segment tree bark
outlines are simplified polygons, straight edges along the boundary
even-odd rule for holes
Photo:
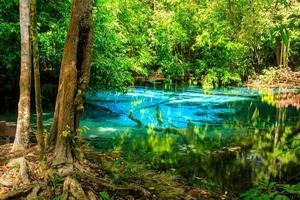
[[[280,62],[279,66],[282,67],[283,63],[283,45],[284,45],[282,41],[281,42],[280,55]]]
[[[278,36],[276,39],[276,45],[277,43],[276,50],[276,62],[277,66],[280,66],[281,64],[281,40]]]
[[[46,158],[45,151],[45,146],[43,132],[42,105],[41,94],[40,79],[39,62],[38,41],[38,36],[36,22],[37,24],[36,9],[36,0],[30,0],[30,5],[31,23],[31,27],[30,31],[31,35],[33,60],[34,76],[35,99],[36,115],[37,117],[36,121],[37,125],[36,136],[40,152],[40,156],[41,166],[45,167]]]
[[[288,54],[290,46],[290,41],[289,41],[287,46],[282,40],[277,40],[276,57],[277,64],[279,67],[283,67],[284,68],[288,67]]]
[[[289,39],[288,44],[286,48],[286,67],[288,67],[289,57],[290,44],[290,40]]]
[[[284,69],[286,66],[286,46],[287,45],[283,44],[283,62],[282,65]]]
[[[29,31],[30,25],[30,7],[29,0],[20,0],[20,15],[21,49],[21,64],[20,81],[19,86],[20,84],[20,94],[18,106],[18,116],[17,123],[16,134],[13,146],[12,151],[23,150],[29,147],[29,139],[30,117],[30,104],[31,82],[31,58],[30,35]]]
[[[53,165],[65,164],[72,163],[75,157],[74,148],[76,135],[78,134],[80,115],[83,110],[84,97],[88,86],[90,75],[91,53],[93,43],[92,26],[92,0],[73,0],[72,5],[70,24],[65,44],[62,61],[60,73],[59,85],[55,108],[54,119],[50,133],[56,135],[55,153],[54,156]]]

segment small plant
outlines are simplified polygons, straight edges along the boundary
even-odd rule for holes
[[[294,185],[286,184],[281,184],[274,182],[273,182],[264,181],[259,184],[241,195],[240,197],[241,199],[250,200],[260,199],[269,200],[269,199],[282,200],[296,199],[300,198],[300,183]]]
[[[20,163],[16,162],[18,163],[13,163],[12,168],[15,169],[20,169]]]
[[[54,174],[50,182],[51,183],[51,187],[52,186],[55,188],[59,188],[63,186],[63,181],[64,181],[62,177],[56,174]]]
[[[211,70],[203,79],[202,82],[202,86],[205,90],[214,88],[215,87],[219,87],[219,79],[217,73],[215,71]]]
[[[90,128],[86,126],[81,126],[83,127],[78,128],[76,131],[79,136],[81,136],[83,134],[87,133],[90,129]]]
[[[64,130],[62,133],[63,137],[67,137],[71,135],[71,131],[69,130]]]
[[[66,200],[67,198],[68,197],[64,194],[60,194],[60,195],[55,196],[51,199],[54,200]]]
[[[104,200],[111,200],[108,194],[109,193],[107,193],[103,191],[104,192],[99,192],[99,196]]]

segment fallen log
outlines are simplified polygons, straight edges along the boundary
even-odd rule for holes
[[[141,121],[137,119],[134,117],[132,112],[131,111],[128,117],[130,119],[134,122],[140,127],[144,126]]]

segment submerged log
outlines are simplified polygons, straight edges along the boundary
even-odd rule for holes
[[[128,117],[130,119],[134,122],[140,127],[144,126],[141,121],[137,119],[134,117],[132,112],[131,111]]]

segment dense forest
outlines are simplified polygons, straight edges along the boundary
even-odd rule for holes
[[[91,87],[99,89],[123,89],[133,84],[135,77],[156,74],[161,75],[169,81],[190,81],[195,84],[200,84],[206,87],[214,87],[232,85],[240,85],[251,76],[271,67],[286,66],[296,69],[299,65],[300,40],[299,31],[299,5],[298,1],[274,0],[260,0],[246,1],[224,0],[213,1],[175,0],[157,0],[147,1],[125,0],[111,1],[99,0],[94,2],[94,32],[95,38],[93,51]],[[37,3],[39,41],[41,70],[46,74],[45,78],[57,80],[69,19],[70,1],[41,1]],[[19,70],[20,44],[18,1],[1,1],[1,60],[0,66],[12,76],[7,79],[15,79]]]
[[[0,104],[0,199],[103,199],[279,199],[296,199],[300,198],[300,57],[300,1],[295,0],[90,0],[0,0]]]

